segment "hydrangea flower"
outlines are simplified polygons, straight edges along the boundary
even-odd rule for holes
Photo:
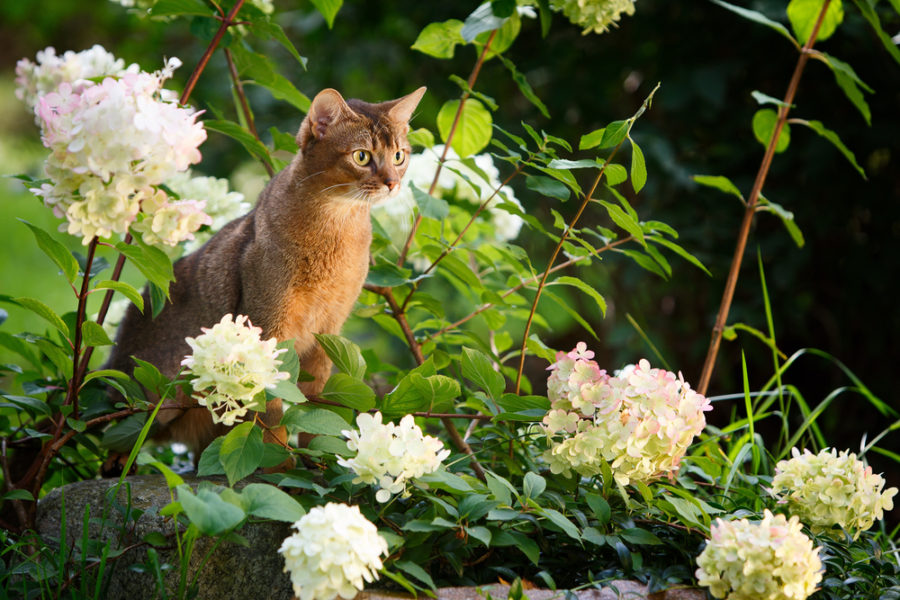
[[[398,426],[391,422],[382,425],[382,416],[380,412],[373,414],[361,413],[356,420],[359,431],[346,430],[341,433],[348,438],[347,447],[358,454],[350,459],[338,457],[338,463],[353,470],[357,476],[352,482],[357,483],[377,484],[380,488],[376,494],[377,502],[387,502],[393,494],[402,493],[404,497],[409,495],[407,488],[408,481],[435,471],[450,453],[439,439],[425,435],[415,423],[411,414],[403,417]]]
[[[219,323],[210,328],[202,328],[203,333],[195,338],[185,338],[193,352],[180,363],[188,369],[187,373],[194,376],[191,382],[194,391],[201,393],[194,396],[200,405],[205,406],[210,410],[214,422],[230,426],[242,420],[248,410],[264,410],[265,402],[256,397],[266,389],[273,389],[278,382],[289,377],[289,373],[277,370],[282,361],[277,358],[286,349],[278,349],[276,338],[265,340],[260,339],[261,328],[252,326],[244,314],[233,318],[231,314],[225,314]]]
[[[251,204],[245,201],[245,196],[241,193],[234,191],[229,191],[228,180],[213,177],[201,176],[193,176],[189,170],[174,175],[166,181],[166,186],[179,196],[182,201],[206,202],[203,210],[210,218],[208,230],[196,231],[189,242],[185,244],[185,252],[191,252],[197,249],[230,221],[247,213],[251,209]]]
[[[594,354],[582,341],[570,353],[559,353],[556,362],[549,367],[548,390],[551,409],[542,421],[549,446],[543,456],[553,472],[569,476],[573,470],[586,477],[601,474],[603,461],[609,464],[617,483],[624,486],[633,481],[645,482],[664,474],[674,474],[688,447],[705,426],[704,412],[712,409],[708,399],[692,390],[680,374],[653,368],[643,359],[631,369],[623,369],[617,376],[610,376],[592,360]]]
[[[378,533],[376,527],[361,514],[358,507],[335,503],[330,503],[323,506],[313,508],[292,526],[298,531],[285,539],[279,550],[285,561],[284,571],[290,575],[295,595],[301,600],[330,600],[338,596],[345,599],[353,599],[364,586],[364,582],[371,582],[378,577],[378,572],[382,567],[381,556],[388,553],[387,543]]]
[[[66,51],[62,56],[57,56],[55,48],[49,46],[36,54],[36,63],[26,58],[19,60],[16,65],[16,96],[21,100],[33,111],[39,96],[56,90],[64,82],[68,83],[75,89],[80,91],[84,86],[91,85],[90,79],[100,77],[111,76],[118,77],[130,73],[135,74],[139,72],[139,66],[133,63],[126,68],[124,60],[118,59],[99,45],[95,45],[91,48],[81,52]],[[40,123],[36,116],[36,123]]]
[[[828,532],[838,526],[853,534],[854,539],[883,517],[884,510],[893,510],[893,498],[898,492],[897,487],[884,490],[885,480],[847,450],[837,453],[836,449],[822,450],[816,455],[805,449],[801,455],[797,448],[792,448],[792,458],[778,462],[772,484],[772,491],[792,515],[796,515],[816,533]]]
[[[179,106],[173,92],[163,89],[163,84],[181,63],[173,57],[161,71],[150,74],[127,69],[118,78],[106,77],[100,84],[87,80],[65,80],[54,90],[38,96],[34,110],[41,124],[43,144],[52,151],[45,164],[46,175],[52,182],[33,190],[60,217],[66,217],[68,233],[83,236],[84,245],[94,236],[108,237],[115,233],[124,234],[142,211],[149,217],[154,217],[154,208],[165,208],[166,212],[157,223],[144,226],[145,231],[154,231],[157,241],[172,240],[174,235],[184,239],[204,222],[197,205],[177,205],[159,200],[157,186],[200,160],[199,145],[207,138],[202,123],[195,121],[199,113]]]
[[[622,14],[634,15],[634,0],[551,0],[551,8],[561,12],[574,24],[584,27],[583,35],[592,32],[600,34],[608,31],[610,26],[616,26]]]
[[[203,225],[208,225],[212,223],[211,217],[204,210],[206,201],[188,200],[170,201],[166,193],[161,190],[155,190],[152,196],[142,199],[142,207],[143,217],[132,225],[132,229],[143,234],[143,241],[149,244],[164,244],[170,246],[174,246],[183,241],[195,239],[193,233]]]
[[[713,597],[734,600],[803,600],[813,593],[822,578],[822,566],[819,556],[819,548],[814,548],[811,540],[802,533],[802,526],[796,515],[789,520],[782,515],[774,515],[766,509],[762,521],[752,522],[746,519],[728,522],[718,519],[711,528],[711,538],[697,559],[696,576],[700,585],[709,587]]]

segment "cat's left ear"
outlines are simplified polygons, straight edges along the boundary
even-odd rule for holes
[[[415,110],[426,90],[425,85],[411,93],[395,101],[395,103],[390,109],[388,113],[391,118],[399,122],[408,122],[411,118]]]

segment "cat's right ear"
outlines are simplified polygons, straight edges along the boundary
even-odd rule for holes
[[[319,92],[312,101],[307,115],[302,124],[296,140],[301,149],[305,147],[309,140],[313,138],[320,140],[324,138],[329,129],[339,118],[343,114],[353,114],[352,110],[346,103],[340,93],[333,89],[328,88]]]

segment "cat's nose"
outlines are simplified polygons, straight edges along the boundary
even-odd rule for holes
[[[384,183],[388,188],[390,192],[394,191],[399,187],[400,183],[398,179],[394,178],[389,178],[384,181]]]

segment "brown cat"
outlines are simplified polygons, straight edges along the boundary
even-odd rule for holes
[[[131,305],[117,334],[116,345],[106,367],[130,372],[133,368],[132,355],[152,363],[171,378],[190,349],[184,338],[201,334],[201,327],[211,327],[227,313],[247,315],[253,325],[263,328],[262,338],[293,339],[303,369],[316,378],[300,385],[310,395],[321,391],[332,364],[314,338],[313,333],[338,333],[350,312],[368,272],[371,236],[370,205],[396,194],[409,163],[408,122],[425,91],[423,87],[400,99],[374,104],[353,99],[346,101],[333,89],[322,90],[313,100],[296,138],[299,150],[291,164],[272,178],[252,211],[228,224],[202,247],[174,264],[175,281],[170,288],[171,299],[156,319],[151,319],[145,290],[145,315]],[[226,429],[214,424],[206,407],[161,409],[157,419],[161,426],[154,438],[181,441],[197,454]],[[275,429],[282,415],[281,400],[269,401],[263,421],[284,442],[284,428]],[[180,392],[177,401],[183,405],[190,400]]]

